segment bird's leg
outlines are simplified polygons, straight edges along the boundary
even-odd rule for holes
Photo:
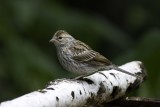
[[[102,68],[100,69],[99,69],[90,73],[84,74],[76,77],[73,79],[80,79],[80,78],[89,76],[97,72],[105,70],[109,70],[113,68],[108,69],[110,68]]]
[[[94,72],[81,75],[74,78],[75,80],[80,79],[84,77],[86,77],[91,75],[101,70],[96,70],[98,71],[94,71]]]

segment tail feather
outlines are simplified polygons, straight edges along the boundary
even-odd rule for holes
[[[119,66],[113,65],[107,66],[108,69],[113,69],[121,72],[132,76],[137,78],[137,75],[136,75],[125,70],[118,67]]]

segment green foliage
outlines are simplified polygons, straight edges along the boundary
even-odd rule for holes
[[[159,73],[160,68],[158,67],[160,58],[160,34],[159,21],[160,17],[159,12],[159,1],[155,1],[144,3],[144,0],[130,2],[128,8],[125,19],[127,24],[127,31],[123,30],[109,20],[100,15],[99,16],[93,13],[88,14],[88,13],[82,10],[74,8],[74,6],[68,6],[61,1],[37,0],[5,0],[0,2],[0,101],[8,100],[38,89],[43,88],[47,82],[55,79],[64,77],[69,78],[74,76],[66,71],[59,65],[56,55],[56,51],[54,46],[48,42],[52,37],[55,31],[59,29],[63,29],[67,31],[71,34],[76,38],[87,43],[96,50],[100,52],[105,56],[112,60],[114,63],[121,64],[134,60],[139,60],[143,61],[148,71],[148,80],[139,88],[135,94],[140,96],[151,97],[160,97],[160,91],[159,93],[160,86],[158,83],[160,82]],[[151,9],[149,3],[153,5]],[[118,7],[112,7],[116,9]]]

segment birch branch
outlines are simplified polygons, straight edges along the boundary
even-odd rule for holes
[[[119,72],[115,70],[101,71],[97,72],[92,75],[75,80],[73,79],[60,79],[50,82],[45,89],[38,90],[14,99],[10,101],[2,102],[0,105],[0,107],[78,107],[86,105],[97,105],[105,102],[109,102],[122,97],[128,92],[129,92],[134,89],[139,87],[139,86],[145,79],[147,75],[142,63],[143,62],[137,61],[127,63],[119,67],[121,68],[132,73],[137,75],[143,79],[139,79],[129,75]]]

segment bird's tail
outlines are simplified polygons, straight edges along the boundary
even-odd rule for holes
[[[129,72],[123,69],[122,69],[115,65],[111,65],[106,67],[109,69],[113,69],[118,71],[129,75],[137,78],[137,79],[141,79],[141,77],[140,77],[135,74]]]

